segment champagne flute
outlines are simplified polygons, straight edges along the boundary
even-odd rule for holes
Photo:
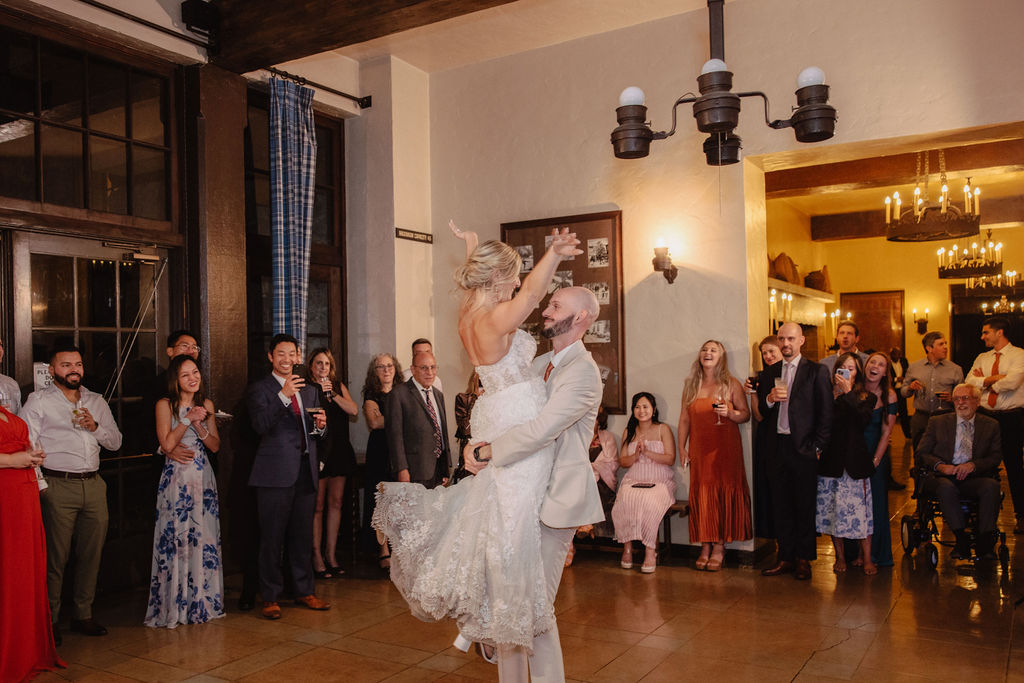
[[[728,392],[724,389],[720,387],[716,393],[715,402],[713,405],[714,408],[718,408],[728,400]],[[716,412],[716,425],[726,424],[721,420],[721,414]]]

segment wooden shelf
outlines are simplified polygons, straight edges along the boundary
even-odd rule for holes
[[[813,300],[829,304],[834,304],[836,300],[835,295],[830,293],[810,288],[769,277],[768,282],[769,289],[775,289]]]

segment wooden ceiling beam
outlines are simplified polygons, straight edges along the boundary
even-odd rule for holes
[[[774,171],[765,174],[766,199],[774,199],[863,189],[884,188],[894,185],[909,184],[915,182],[916,153],[903,154]],[[946,169],[950,175],[959,175],[983,169],[990,174],[994,172],[1024,172],[1024,139],[1014,139],[945,149]],[[938,155],[933,150],[930,154],[929,172],[933,177],[938,175]]]
[[[221,14],[219,52],[211,61],[218,66],[239,73],[243,73],[293,60],[508,3],[515,0],[373,0],[369,1],[345,0],[294,0],[288,3],[277,0],[221,0],[219,6]]]
[[[884,218],[884,211],[880,210],[815,216],[811,216],[811,236],[813,241],[825,241],[861,238],[884,237],[886,233]],[[982,231],[986,230],[986,224],[993,225],[1008,223],[1018,223],[1024,221],[1024,196],[988,199],[982,203]]]

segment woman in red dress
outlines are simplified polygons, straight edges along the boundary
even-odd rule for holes
[[[54,646],[46,584],[46,555],[45,536],[41,517],[38,484],[33,467],[43,464],[44,452],[32,448],[26,423],[4,408],[0,406],[0,559],[0,635],[0,682],[5,683],[26,680],[36,673],[64,665],[58,658]]]

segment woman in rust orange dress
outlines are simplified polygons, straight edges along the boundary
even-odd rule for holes
[[[54,646],[46,584],[46,555],[45,536],[40,512],[39,489],[34,468],[43,464],[44,453],[31,447],[27,424],[5,408],[0,407],[0,560],[0,683],[26,680],[39,672],[63,665],[59,660]]]
[[[741,440],[738,425],[749,421],[750,413],[742,385],[729,372],[725,348],[719,341],[710,340],[702,346],[684,386],[678,432],[680,459],[684,466],[690,464],[689,529],[691,542],[701,542],[702,548],[696,565],[699,570],[720,571],[723,562],[726,543],[751,539],[752,535],[750,496],[745,473]]]

